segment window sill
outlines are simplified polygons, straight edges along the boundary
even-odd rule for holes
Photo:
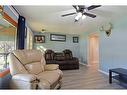
[[[9,71],[11,70],[7,69],[1,72],[0,73],[0,78],[4,77],[5,76],[11,72]]]

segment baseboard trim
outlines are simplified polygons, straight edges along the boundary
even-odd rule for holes
[[[98,69],[98,71],[106,75],[108,75],[110,74],[102,70]]]
[[[87,66],[89,65],[81,62],[78,63],[85,66]]]

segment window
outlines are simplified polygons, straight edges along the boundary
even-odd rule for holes
[[[8,68],[8,63],[7,58],[9,53],[16,48],[16,27],[11,24],[8,22],[3,18],[1,18],[0,21],[0,72],[7,68]]]
[[[0,71],[2,71],[7,68],[8,68],[7,55],[8,57],[9,52],[10,52],[15,49],[14,46],[15,46],[13,41],[0,41]]]
[[[26,43],[26,49],[32,49],[33,47],[33,35],[31,30],[27,27],[26,29],[27,35],[26,36],[26,40],[25,45]]]

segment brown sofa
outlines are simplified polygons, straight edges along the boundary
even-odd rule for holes
[[[72,52],[69,50],[67,49],[62,52],[55,52],[51,50],[46,50],[45,53],[46,64],[58,64],[60,69],[62,70],[66,70],[79,69],[79,60],[75,57],[73,57]]]

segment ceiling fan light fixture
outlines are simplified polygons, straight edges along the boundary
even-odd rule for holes
[[[82,20],[86,18],[86,16],[93,18],[97,17],[96,16],[95,14],[89,13],[89,11],[99,7],[102,5],[92,5],[88,6],[84,5],[72,5],[75,10],[75,12],[72,12],[67,14],[61,15],[63,17],[76,14],[75,21],[76,23],[79,19],[83,19]]]
[[[82,17],[82,13],[80,12],[79,11],[77,15],[80,19]]]
[[[86,18],[86,16],[84,15],[82,15],[82,20]]]
[[[82,17],[82,13],[80,11],[75,18],[75,21],[77,21]]]
[[[79,17],[77,15],[75,18],[75,21],[78,21],[79,19]]]

